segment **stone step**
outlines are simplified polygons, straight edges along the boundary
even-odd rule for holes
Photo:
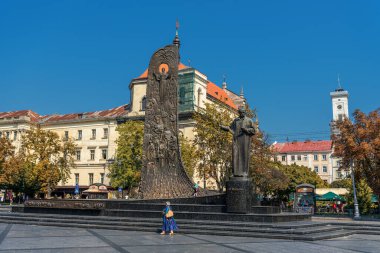
[[[178,224],[180,224],[181,229],[194,229],[218,231],[243,232],[266,233],[296,234],[302,235],[305,234],[318,233],[336,230],[341,229],[332,226],[318,227],[313,227],[297,229],[284,229],[280,230],[276,228],[245,227],[237,224],[230,224],[230,226],[210,224],[195,224],[183,223],[178,220]],[[148,227],[159,228],[162,224],[160,220],[156,220],[148,222],[130,221],[122,221],[100,220],[95,219],[89,220],[81,219],[83,220],[73,219],[70,220],[50,217],[28,217],[6,216],[0,216],[0,222],[21,221],[25,222],[52,223],[82,224],[103,225],[114,226],[137,227]]]
[[[211,220],[232,221],[259,222],[293,222],[295,221],[311,219],[311,215],[303,214],[284,213],[278,214],[243,214],[225,213],[203,212],[192,212],[180,211],[175,213],[175,217],[179,219]],[[161,211],[143,210],[130,210],[108,209],[104,209],[104,216],[130,217],[143,217],[152,218],[157,217],[162,215]]]
[[[310,234],[302,234],[276,233],[248,232],[241,231],[221,230],[216,230],[193,228],[181,228],[179,233],[186,234],[200,234],[209,235],[232,236],[245,237],[266,238],[294,240],[316,240],[329,239],[336,238],[353,234],[353,231],[346,231],[342,230],[330,231],[326,232],[326,231]],[[53,222],[26,220],[18,220],[6,221],[0,218],[0,222],[5,223],[18,224],[33,225],[48,226],[69,227],[73,227],[91,229],[103,229],[136,231],[155,232],[160,232],[160,227],[156,228],[144,226],[141,227],[137,226],[129,227],[131,226],[110,225],[104,224],[84,224],[80,223],[60,222]]]
[[[161,203],[144,203],[125,202],[121,202],[117,203],[108,204],[106,209],[128,210],[145,210],[158,211],[162,212],[162,210],[166,207]],[[216,205],[194,204],[171,204],[172,210],[175,212],[181,211],[194,212],[225,212],[227,206],[223,205]]]

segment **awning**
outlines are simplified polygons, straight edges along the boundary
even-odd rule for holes
[[[335,200],[343,201],[347,201],[344,198],[332,192],[327,192],[329,193],[324,194],[321,196],[322,195],[317,195],[316,198],[317,201],[337,201]]]

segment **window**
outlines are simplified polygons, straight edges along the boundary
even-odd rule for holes
[[[141,101],[141,110],[144,111],[146,110],[146,99],[147,101],[146,96],[144,96]]]
[[[2,136],[2,132],[0,132],[0,139]]]
[[[326,173],[327,173],[327,166],[323,166],[323,172]]]
[[[79,173],[75,173],[75,184],[78,184],[79,186]]]
[[[318,154],[315,154],[314,157],[314,161],[318,161]]]
[[[307,161],[308,159],[308,155],[304,155],[303,158],[304,161]]]
[[[297,158],[298,161],[301,161],[301,155],[298,155]]]
[[[13,140],[16,141],[17,139],[17,131],[14,131],[14,136]]]
[[[282,161],[286,161],[286,156],[284,154],[282,157]]]
[[[10,136],[10,132],[8,130],[6,133],[6,137],[9,141]]]
[[[96,129],[92,129],[92,135],[91,139],[96,139]]]
[[[107,150],[108,149],[102,149],[102,159],[107,159],[107,152],[108,154]]]
[[[82,140],[82,130],[78,130],[78,136],[77,140]]]
[[[94,174],[93,173],[89,173],[89,185],[92,185],[93,184]]]
[[[338,114],[338,121],[343,121],[343,114]]]
[[[104,173],[100,173],[100,180],[103,185],[104,183]]]
[[[295,161],[295,156],[293,154],[291,157],[291,161]]]
[[[336,163],[337,167],[341,167],[341,161],[337,161]]]
[[[184,104],[185,102],[185,94],[186,92],[185,87],[181,87],[179,91],[179,104]]]
[[[318,172],[318,166],[314,166],[314,170],[317,174]]]
[[[327,160],[327,155],[325,154],[323,155],[322,156],[322,160],[325,161]]]
[[[91,150],[90,151],[90,160],[95,160],[95,150],[93,149]]]
[[[108,128],[104,128],[103,131],[103,139],[107,139],[108,137]]]
[[[76,160],[79,161],[81,160],[81,151],[80,150],[76,150]]]
[[[65,131],[64,134],[64,140],[68,140],[69,136],[69,132],[67,131]]]

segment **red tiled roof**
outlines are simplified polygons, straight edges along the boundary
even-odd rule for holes
[[[224,90],[215,84],[209,81],[208,80],[207,90],[207,94],[220,101],[231,107],[231,108],[238,109],[237,107],[232,100],[227,94]]]
[[[26,116],[29,117],[32,122],[37,122],[41,117],[40,115],[30,110],[19,110],[21,111],[5,112],[0,112],[0,118],[10,118]]]
[[[45,122],[55,122],[71,120],[80,119],[88,119],[102,117],[115,117],[124,115],[126,113],[125,106],[127,105],[123,105],[118,107],[107,110],[92,112],[79,113],[75,113],[59,115],[50,115],[43,117],[46,119]]]
[[[311,141],[299,142],[295,142],[277,143],[273,145],[273,149],[278,153],[285,153],[300,152],[304,152],[325,151],[330,151],[332,147],[332,141],[330,140],[324,140],[320,141]]]
[[[148,74],[148,68],[138,77],[139,78],[147,78]],[[178,70],[181,70],[183,69],[190,68],[182,63],[179,63],[178,68]]]

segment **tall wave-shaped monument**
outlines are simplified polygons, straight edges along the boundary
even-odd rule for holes
[[[178,136],[178,74],[179,52],[179,43],[175,45],[176,40],[174,40],[174,45],[169,45],[156,51],[151,58],[148,70],[148,78],[146,96],[147,101],[145,113],[143,150],[143,165],[141,175],[140,191],[142,199],[155,199],[185,197],[190,197],[193,192],[193,186],[192,182],[186,173],[181,159]]]

